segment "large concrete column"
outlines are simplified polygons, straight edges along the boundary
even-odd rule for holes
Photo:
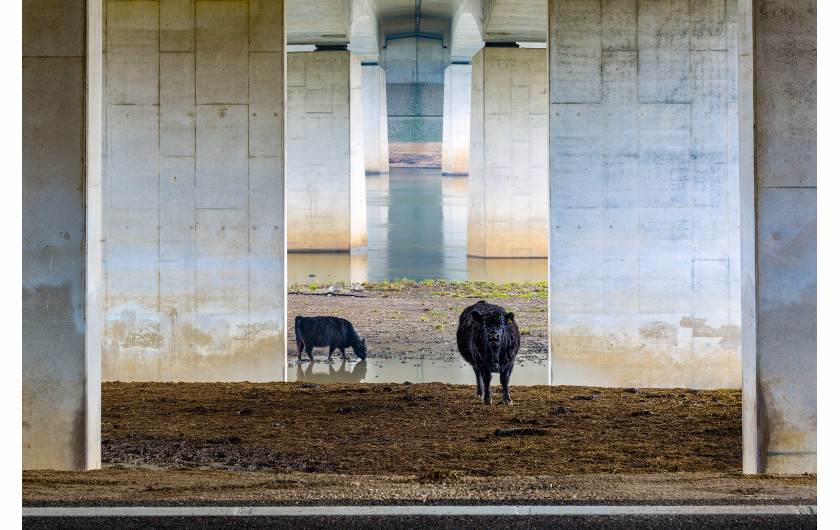
[[[736,0],[656,1],[548,0],[550,90],[551,254],[550,258],[552,383],[631,386],[739,387],[741,380],[740,313],[740,213],[738,190],[737,4]]]
[[[22,88],[23,92],[22,123],[22,194],[22,468],[67,470],[91,469],[100,467],[100,343],[102,320],[100,311],[101,167],[102,7],[99,1],[60,2],[25,0],[22,7]]]
[[[361,62],[351,52],[344,50],[289,53],[288,126],[289,130],[287,238],[289,252],[367,252],[367,242],[362,100]]]
[[[103,373],[105,380],[220,381],[228,380],[275,381],[284,378],[285,302],[284,273],[285,47],[284,4],[283,0],[254,0],[238,2],[176,2],[108,1],[106,5],[107,124],[103,262],[107,281]]]
[[[741,178],[743,282],[744,407],[743,416],[745,473],[798,473],[817,472],[817,69],[816,53],[817,17],[815,0],[792,3],[774,0],[739,1],[740,52],[740,75]]]
[[[470,105],[472,66],[468,64],[452,64],[446,68],[444,78],[443,130],[442,149],[442,175],[465,175],[469,173],[470,123]]]
[[[389,172],[387,109],[385,70],[378,65],[362,65],[362,102],[364,117],[364,148],[365,174],[380,174]]]
[[[485,47],[474,56],[472,63],[467,256],[493,258],[540,258],[548,256],[548,219],[547,92],[545,50],[507,47]]]

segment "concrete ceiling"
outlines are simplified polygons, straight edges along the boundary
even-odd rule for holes
[[[345,45],[365,62],[377,62],[386,39],[415,35],[439,36],[450,51],[450,60],[458,62],[469,61],[485,42],[546,42],[546,0],[289,0],[287,4],[287,42],[292,45]]]
[[[489,12],[484,29],[484,37],[486,42],[545,42],[547,38],[547,0],[495,0]]]

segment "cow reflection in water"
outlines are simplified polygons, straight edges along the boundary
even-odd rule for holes
[[[334,365],[331,363],[326,365],[328,368],[328,373],[321,371],[314,371],[313,368],[318,363],[307,363],[305,370],[302,364],[297,364],[296,376],[296,380],[301,382],[324,383],[347,383],[362,382],[365,378],[367,370],[367,362],[363,361],[352,363],[352,370],[347,370],[347,361],[342,361],[338,369],[334,369]]]

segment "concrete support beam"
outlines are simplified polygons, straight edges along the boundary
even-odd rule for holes
[[[364,118],[364,146],[365,174],[389,173],[387,109],[385,70],[378,65],[362,65],[362,102]]]
[[[361,63],[351,52],[344,50],[297,52],[288,54],[289,147],[288,164],[289,176],[287,194],[288,252],[367,252],[366,206],[364,165]]]
[[[106,2],[107,125],[105,141],[104,219],[105,327],[102,368],[104,380],[213,381],[237,380],[274,381],[284,378],[285,302],[284,276],[285,40],[283,0],[251,0],[234,2],[114,1]]]
[[[546,63],[544,49],[531,49],[494,47],[483,49],[473,57],[471,90],[467,255],[475,257],[540,258],[548,256],[548,187]]]
[[[740,316],[740,213],[738,190],[737,1],[729,0],[680,1],[667,3],[654,1],[548,0],[548,53],[550,88],[549,141],[551,196],[550,247],[552,383],[631,386],[738,387],[741,381]]]
[[[740,54],[739,73],[741,92],[740,122],[743,153],[741,159],[742,208],[756,217],[744,216],[742,239],[744,262],[743,278],[744,376],[744,472],[749,473],[790,473],[817,472],[817,151],[816,62],[817,1],[791,3],[775,0],[739,1]]]
[[[100,276],[101,152],[101,1],[60,2],[26,0],[23,4],[22,65],[23,117],[22,304],[22,425],[22,464],[24,469],[82,470],[100,468],[100,380],[101,280]]]
[[[467,175],[469,171],[470,121],[470,105],[472,66],[468,64],[452,64],[446,68],[444,80],[443,129],[442,154],[442,175]]]

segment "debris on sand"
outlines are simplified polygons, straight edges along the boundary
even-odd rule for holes
[[[543,422],[541,420],[537,419],[524,420],[520,418],[512,418],[510,421],[511,423],[523,425],[543,425]]]
[[[579,396],[575,396],[571,399],[575,400],[592,401],[598,401],[598,397],[593,395],[577,395]]]
[[[640,410],[638,411],[633,412],[629,415],[632,417],[647,416],[653,416],[654,414],[652,411],[648,410]]]
[[[413,481],[420,483],[431,483],[456,482],[459,478],[459,473],[451,470],[439,470],[435,469],[423,473],[417,476]]]

